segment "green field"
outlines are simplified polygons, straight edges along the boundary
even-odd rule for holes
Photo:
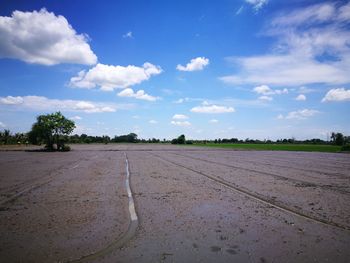
[[[339,152],[341,148],[341,146],[328,145],[323,145],[301,144],[247,144],[241,144],[237,143],[233,144],[222,144],[208,143],[204,144],[193,144],[194,146],[215,147],[220,148],[237,149],[258,150],[262,150],[285,151],[296,151],[319,152]]]

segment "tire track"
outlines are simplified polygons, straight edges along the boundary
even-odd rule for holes
[[[74,263],[89,262],[101,258],[114,251],[122,247],[132,238],[133,238],[136,233],[138,226],[138,219],[136,211],[133,197],[130,185],[130,176],[129,163],[128,158],[126,152],[124,152],[125,158],[125,163],[126,177],[125,186],[127,191],[128,199],[128,205],[130,217],[130,222],[127,231],[115,240],[109,244],[104,248],[96,252],[94,252],[88,255],[82,256],[81,258],[73,260],[66,262]]]
[[[297,184],[306,185],[303,187],[317,187],[328,190],[344,194],[350,194],[350,191],[345,190],[341,189],[337,189],[330,185],[326,185],[318,184],[303,180],[291,178],[276,174],[267,172],[260,171],[253,169],[236,166],[218,162],[200,158],[190,156],[186,155],[182,155],[177,153],[172,153],[170,154],[187,158],[191,158],[191,159],[205,162],[223,166],[236,169],[255,173],[260,174],[271,176],[277,179],[285,181],[293,182]]]
[[[152,155],[164,162],[170,163],[174,165],[190,171],[205,177],[236,192],[244,195],[253,199],[257,201],[273,207],[282,211],[305,219],[323,225],[335,227],[343,230],[350,231],[350,227],[339,224],[332,221],[316,218],[290,208],[290,207],[278,203],[265,197],[241,188],[234,184],[218,178],[196,170],[169,160],[165,159],[162,157],[153,153],[149,152]]]
[[[19,198],[25,194],[30,192],[52,182],[53,180],[57,178],[58,172],[59,171],[65,170],[74,169],[78,167],[82,159],[79,160],[70,162],[66,167],[62,167],[58,170],[56,169],[52,169],[47,176],[43,176],[39,178],[32,180],[25,181],[7,189],[7,192],[0,194],[7,197],[0,200],[0,209],[4,205],[9,203]],[[74,164],[76,164],[75,166],[71,167],[70,166]],[[12,194],[10,193],[15,192],[17,193]]]
[[[328,172],[321,171],[323,170],[306,169],[293,166],[284,165],[272,163],[272,160],[268,158],[265,158],[265,162],[259,162],[250,160],[246,161],[239,159],[239,162],[250,163],[248,164],[266,165],[266,161],[270,167],[271,166],[283,168],[287,168],[305,172],[310,172],[320,174],[327,176],[337,177],[340,179],[349,179],[349,176],[347,176],[343,174],[331,172],[327,171]],[[294,161],[293,163],[289,161],[288,164],[296,164]],[[234,158],[240,158],[237,156],[230,156]],[[280,159],[281,162],[287,162],[284,160]],[[336,168],[340,166],[338,166],[330,167],[332,168]],[[313,178],[319,179],[319,177],[314,177],[313,175]],[[187,156],[190,157],[192,156]]]

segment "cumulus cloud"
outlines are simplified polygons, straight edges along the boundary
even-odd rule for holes
[[[1,105],[2,104],[11,105],[15,105],[23,103],[23,98],[18,96],[16,97],[10,96],[6,96],[8,97],[4,97],[0,98]]]
[[[350,101],[350,89],[346,90],[345,88],[337,88],[329,90],[325,96],[322,100],[322,102],[337,101],[337,102],[342,101]]]
[[[156,97],[146,94],[144,90],[140,90],[136,92],[132,91],[134,90],[130,88],[127,88],[118,93],[118,96],[121,97],[130,97],[135,98],[140,100],[155,101],[159,99],[160,98]]]
[[[314,84],[325,84],[332,85],[350,83],[350,77],[350,40],[349,36],[350,32],[348,25],[350,20],[345,20],[346,15],[349,4],[341,6],[335,3],[323,3],[286,12],[272,18],[271,22],[264,30],[265,35],[276,38],[275,44],[272,48],[273,52],[266,54],[256,56],[244,57],[232,57],[227,59],[237,66],[237,73],[219,78],[223,81],[230,84],[259,84],[292,86]]]
[[[118,109],[125,109],[130,108],[130,105],[117,105],[113,103],[107,103],[86,101],[74,100],[67,100],[51,99],[41,96],[32,96],[14,97],[18,100],[16,104],[10,95],[6,97],[0,97],[0,108],[4,107],[8,108],[10,107],[14,109],[21,110],[48,111],[53,111],[57,110],[62,111],[75,111],[80,112],[91,113],[114,112]],[[7,103],[10,101],[12,103]]]
[[[295,100],[300,101],[305,101],[306,100],[306,96],[303,94],[299,94],[295,99]]]
[[[232,107],[221,106],[215,105],[211,105],[207,102],[205,101],[199,106],[194,107],[189,111],[196,113],[206,113],[213,114],[226,113],[235,112],[235,109]]]
[[[184,66],[183,66],[179,64],[177,65],[176,69],[180,71],[196,71],[203,70],[203,68],[209,64],[209,59],[204,57],[196,57],[198,58],[191,59],[191,61]]]
[[[155,120],[150,120],[149,123],[152,124],[156,124],[159,123]]]
[[[53,12],[48,12],[45,8],[38,11],[28,12],[14,11],[10,17],[0,16],[0,57],[18,59],[30,63],[46,65],[53,65],[63,63],[73,63],[91,65],[97,63],[97,57],[92,51],[88,43],[88,37],[83,34],[78,34],[63,16],[56,16]]]
[[[284,88],[283,90],[277,89],[274,90],[269,87],[270,86],[265,85],[261,85],[254,88],[253,91],[257,93],[258,94],[265,95],[275,95],[288,94],[288,89]]]
[[[191,126],[191,123],[188,121],[171,121],[171,124],[177,126],[183,126],[181,127]]]
[[[171,118],[179,120],[184,119],[188,119],[188,116],[181,114],[176,114]]]
[[[255,11],[259,11],[264,5],[268,3],[268,0],[244,0],[248,3],[252,5]]]
[[[313,116],[319,113],[319,111],[310,109],[302,109],[304,110],[293,111],[288,113],[285,117],[281,114],[280,113],[277,117],[277,119],[289,119],[304,120]]]
[[[212,119],[208,121],[210,122],[208,123],[210,123],[214,124],[220,122],[216,119]]]
[[[160,74],[163,70],[158,66],[156,66],[150,63],[145,62],[142,67],[138,67],[133,65],[129,65],[125,67],[117,65],[117,66],[101,64],[100,63],[95,66],[86,72],[85,70],[79,72],[77,76],[71,78],[70,83],[70,87],[85,88],[90,89],[95,88],[98,86],[105,91],[112,91],[119,88],[126,88],[138,84],[151,78],[151,76]]]
[[[0,122],[0,128],[5,128],[7,126],[2,122]]]

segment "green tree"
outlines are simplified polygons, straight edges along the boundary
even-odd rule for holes
[[[6,129],[5,128],[4,132],[1,133],[1,140],[3,143],[4,144],[8,144],[11,136],[10,130]]]
[[[73,132],[75,126],[74,122],[64,117],[59,111],[55,113],[45,115],[41,115],[37,117],[37,122],[33,124],[32,128],[28,136],[31,143],[36,144],[45,143],[48,150],[54,150],[54,144],[56,144],[56,150],[65,150],[64,143],[67,139],[66,136]]]
[[[180,135],[177,139],[177,143],[180,144],[185,144],[186,141],[185,136],[183,133],[182,135]]]
[[[331,140],[333,144],[338,145],[344,145],[345,142],[344,137],[342,133],[338,133],[332,132],[331,136]]]

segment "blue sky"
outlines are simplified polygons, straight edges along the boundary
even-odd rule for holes
[[[135,132],[142,138],[173,138],[181,134],[193,139],[238,138],[274,139],[294,137],[298,139],[313,138],[327,139],[327,134],[334,131],[350,135],[350,3],[346,1],[316,1],[239,0],[233,1],[39,1],[0,1],[0,129],[9,129],[14,132],[28,132],[37,115],[59,111],[76,122],[76,133],[111,136]]]

